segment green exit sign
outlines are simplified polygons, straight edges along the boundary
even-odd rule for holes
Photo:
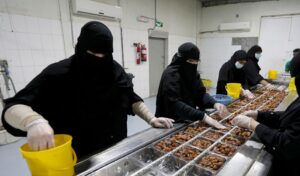
[[[163,23],[160,21],[156,20],[155,22],[155,26],[158,27],[163,27]]]

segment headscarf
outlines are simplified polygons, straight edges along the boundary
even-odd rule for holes
[[[83,74],[87,76],[91,76],[95,77],[96,76],[109,79],[110,76],[112,76],[113,56],[112,58],[113,46],[113,37],[111,32],[107,26],[102,23],[95,21],[91,21],[86,24],[82,27],[80,35],[78,38],[78,42],[75,49],[75,56],[77,65],[80,69]],[[105,55],[102,59],[89,53],[87,53],[87,49],[88,50],[95,53],[101,53]]]
[[[259,70],[261,70],[260,66],[258,65],[258,61],[255,57],[255,53],[260,52],[262,52],[262,48],[260,46],[256,45],[255,45],[249,49],[247,53],[248,60],[249,59],[251,59],[253,61],[255,65],[258,69]]]
[[[238,61],[244,60],[248,60],[247,55],[247,53],[243,50],[239,50],[235,52],[232,56],[228,62],[231,64],[233,64],[233,65]]]
[[[200,58],[200,52],[197,46],[192,43],[188,42],[183,44],[178,48],[178,51],[173,57],[172,61],[170,65],[173,66],[177,66],[179,69],[180,74],[188,85],[190,86],[194,86],[194,84],[197,78],[197,65],[186,62],[189,59],[199,60]]]

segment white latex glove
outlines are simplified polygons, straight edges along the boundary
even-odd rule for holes
[[[250,99],[254,99],[255,97],[248,89],[246,90],[244,90],[243,93],[246,98]]]
[[[243,113],[241,114],[249,117],[250,117],[256,120],[258,115],[258,111],[254,110],[248,110],[250,111],[246,111]]]
[[[55,146],[54,139],[54,134],[53,130],[46,120],[44,119],[38,119],[31,122],[31,123],[26,126],[27,132],[27,137],[29,148],[35,151],[48,149],[53,147]]]
[[[240,127],[245,128],[252,130],[254,130],[258,124],[259,123],[252,118],[248,117],[244,115],[240,115],[236,116],[236,117],[231,120],[233,121],[231,121],[233,125],[236,125]]]
[[[277,90],[282,91],[286,89],[286,86],[282,85],[278,87]]]
[[[209,125],[218,129],[226,129],[226,127],[217,121],[210,117],[206,114],[205,115],[202,121]]]
[[[154,117],[153,120],[152,118],[149,124],[153,127],[158,128],[172,128],[173,126],[173,124],[174,120],[169,118],[159,117],[158,118]]]
[[[275,90],[276,88],[276,86],[272,85],[274,84],[268,83],[265,87],[267,88],[265,89],[271,90]]]
[[[226,106],[220,103],[215,103],[214,106],[214,108],[218,111],[218,115],[222,117],[227,114],[228,114],[228,110],[227,110]]]

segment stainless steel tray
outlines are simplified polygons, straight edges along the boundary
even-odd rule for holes
[[[253,133],[249,138],[245,139],[246,144],[239,146],[232,146],[236,149],[235,153],[240,152],[232,156],[225,156],[219,153],[216,153],[213,149],[218,143],[224,143],[223,139],[227,136],[234,135],[231,133],[239,127],[231,125],[231,129],[227,131],[218,131],[210,127],[208,127],[204,130],[194,135],[186,141],[178,141],[179,145],[169,152],[160,151],[155,148],[155,145],[162,140],[167,140],[177,133],[181,133],[191,127],[196,127],[200,122],[195,122],[185,127],[175,131],[164,137],[151,143],[144,147],[100,169],[89,174],[91,176],[103,176],[110,175],[108,176],[147,175],[160,175],[164,176],[173,175],[193,175],[197,174],[210,175],[215,175],[225,167],[232,157],[241,154],[239,153],[244,151],[242,150],[249,145],[251,146],[253,142],[249,144],[248,139],[252,137]],[[266,91],[258,96],[254,99],[244,104],[234,112],[229,114],[219,122],[225,123],[224,122],[243,112],[257,100],[262,98],[266,101],[261,101],[255,108],[259,109],[269,102],[273,100],[272,98],[279,94],[274,92],[270,97],[270,92]],[[215,171],[197,164],[201,158],[208,154],[214,154],[223,157],[226,161],[222,167]],[[198,148],[192,145],[193,141],[198,138],[205,138],[204,134],[209,131],[221,132],[221,137],[212,141],[212,145],[205,149]],[[190,147],[199,149],[202,152],[193,159],[189,161],[182,160],[175,155],[175,153],[184,147]],[[233,103],[237,103],[244,100],[238,100]],[[260,144],[258,148],[262,149]],[[225,144],[232,145],[227,143]]]

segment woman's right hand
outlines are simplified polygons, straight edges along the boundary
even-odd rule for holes
[[[254,99],[255,98],[254,94],[253,94],[247,89],[245,90],[243,90],[243,94],[246,98],[250,99]]]
[[[206,114],[205,113],[203,120],[202,121],[209,125],[218,129],[225,129],[226,127],[217,121]]]
[[[55,146],[54,139],[54,134],[53,130],[50,125],[49,125],[47,120],[43,119],[37,119],[26,125],[27,131],[27,138],[28,144],[31,150],[35,151],[44,150],[51,148]]]

